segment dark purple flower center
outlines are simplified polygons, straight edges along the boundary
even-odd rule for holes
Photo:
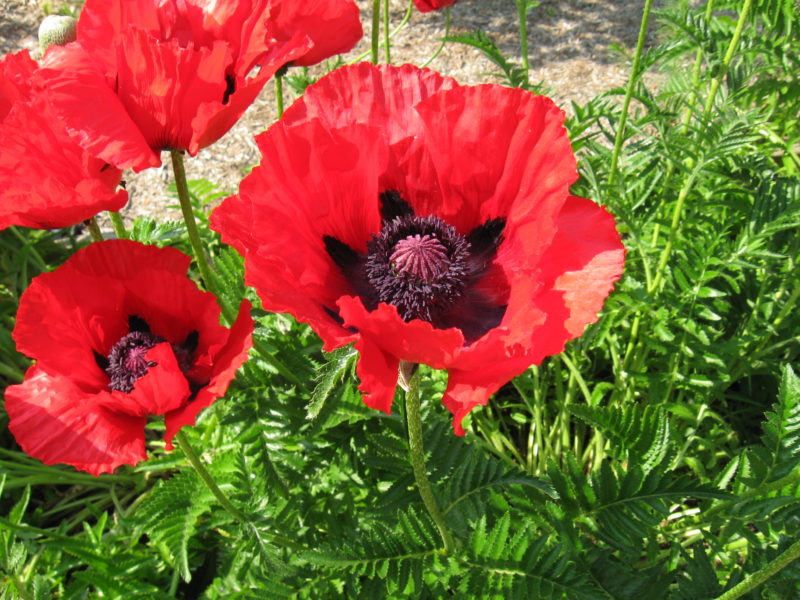
[[[95,352],[95,358],[98,365],[110,377],[109,388],[113,391],[130,392],[134,389],[136,381],[148,373],[149,368],[156,367],[157,363],[146,359],[147,352],[158,344],[167,341],[163,337],[151,333],[148,322],[136,315],[128,316],[129,332],[113,345],[107,357]],[[191,332],[182,344],[170,344],[180,368],[184,375],[190,370],[199,341],[199,334],[196,330]],[[199,387],[190,381],[190,386]]]
[[[390,257],[390,262],[399,275],[406,275],[417,280],[429,282],[446,272],[451,264],[445,247],[438,239],[430,235],[415,234],[397,242]]]
[[[149,368],[157,365],[154,361],[146,361],[146,352],[166,339],[148,332],[134,331],[122,337],[112,348],[108,356],[108,365],[105,370],[110,378],[109,389],[128,393],[133,390],[135,381],[147,374]]]
[[[464,292],[468,271],[466,263],[469,247],[466,239],[453,228],[436,217],[419,217],[412,215],[397,216],[368,242],[364,272],[378,302],[385,302],[396,306],[401,317],[405,320],[417,318],[432,322],[435,313],[445,310],[458,300]]]
[[[390,190],[380,194],[380,211],[383,225],[381,231],[368,241],[366,255],[361,255],[346,244],[331,236],[322,236],[326,251],[350,282],[368,310],[374,310],[381,301],[396,306],[401,317],[407,321],[418,318],[429,322],[438,328],[459,327],[469,343],[500,323],[506,307],[493,305],[473,287],[487,270],[501,242],[505,218],[489,219],[465,236],[436,216],[416,217],[412,208],[396,191]],[[334,320],[342,324],[337,311],[324,307]]]

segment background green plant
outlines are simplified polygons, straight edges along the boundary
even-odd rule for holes
[[[711,6],[673,0],[649,16],[659,40],[632,58],[631,85],[573,107],[568,126],[582,177],[573,190],[605,205],[616,216],[628,250],[625,275],[608,300],[599,321],[565,350],[502,388],[486,408],[473,411],[466,439],[452,436],[448,415],[438,401],[445,384],[443,374],[423,368],[425,443],[431,480],[458,549],[444,555],[437,531],[421,504],[410,467],[401,401],[391,416],[366,409],[360,400],[350,347],[325,355],[314,333],[286,316],[256,311],[255,347],[225,400],[217,402],[187,434],[221,488],[248,517],[239,523],[219,506],[179,450],[163,454],[159,423],[150,424],[152,459],[97,479],[65,467],[47,467],[21,453],[4,427],[0,450],[0,598],[432,598],[436,597],[610,599],[797,598],[800,594],[800,563],[793,561],[765,579],[768,567],[792,554],[800,523],[800,383],[794,372],[800,350],[800,271],[797,260],[800,195],[798,6],[790,0],[717,1]],[[32,276],[60,264],[82,241],[77,231],[45,232],[11,229],[0,233],[0,374],[5,385],[20,380],[29,361],[15,353],[10,335],[17,301]],[[205,206],[219,196],[215,185],[199,180],[189,186],[203,241],[214,256],[222,303],[233,309],[243,296],[258,300],[242,283],[242,260],[208,231]],[[499,81],[533,90],[524,60],[503,54],[485,31],[449,37],[479,48],[497,65]],[[141,220],[131,229],[133,239],[190,250],[182,225]],[[625,127],[620,127],[625,96],[631,99]],[[546,9],[521,1],[520,14]],[[305,73],[292,84],[301,89],[310,81]]]

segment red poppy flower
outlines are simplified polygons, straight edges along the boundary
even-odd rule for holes
[[[27,371],[24,383],[6,388],[5,405],[10,420],[9,427],[24,451],[48,464],[66,463],[95,475],[112,471],[121,464],[135,464],[146,458],[144,429],[149,415],[165,415],[167,450],[175,433],[184,425],[193,425],[197,414],[224,394],[238,367],[246,360],[253,328],[248,302],[243,302],[237,319],[230,331],[219,324],[220,310],[212,294],[201,291],[185,276],[191,259],[175,249],[146,246],[126,239],[95,243],[77,252],[55,271],[37,276],[21,297],[14,336],[19,351],[38,361]]]
[[[61,109],[70,116],[69,124],[80,136],[85,147],[118,167],[139,170],[160,164],[161,149],[187,149],[192,156],[221,137],[245,111],[266,83],[280,68],[291,63],[306,65],[351,48],[362,35],[358,10],[352,0],[224,0],[87,0],[79,18],[77,41],[67,46],[49,48],[44,60],[48,79]]]
[[[314,328],[329,350],[353,341],[360,354],[358,369],[365,402],[373,408],[390,411],[401,360],[449,370],[444,402],[454,416],[455,433],[462,434],[461,419],[514,376],[556,352],[593,321],[622,270],[624,250],[610,214],[590,201],[568,195],[577,176],[573,154],[563,125],[564,115],[548,98],[496,85],[464,87],[435,73],[407,65],[400,68],[362,64],[335,71],[310,88],[285,114],[285,119],[257,138],[264,160],[242,183],[238,195],[228,199],[212,214],[212,227],[245,256],[247,282],[256,288],[266,309],[291,313]]]
[[[419,11],[424,13],[433,11],[450,6],[459,1],[457,0],[414,0],[414,4]]]
[[[127,192],[116,190],[122,173],[101,160],[92,157],[70,137],[64,125],[49,103],[47,90],[37,85],[37,64],[26,51],[0,57],[0,230],[12,225],[46,229],[70,226],[87,219],[104,210],[118,210],[127,202]]]

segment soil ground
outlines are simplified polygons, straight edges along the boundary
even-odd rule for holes
[[[598,94],[625,85],[628,71],[623,55],[631,51],[636,41],[643,2],[639,0],[545,0],[528,15],[530,78],[532,82],[542,82],[556,102],[569,112],[571,103],[584,103]],[[224,191],[235,192],[241,177],[261,159],[253,136],[267,128],[276,118],[273,88],[268,84],[254,104],[232,130],[214,145],[187,161],[187,174],[190,179],[205,178],[220,185]],[[451,8],[450,34],[466,33],[478,29],[490,35],[507,56],[519,56],[516,4],[514,0],[462,0]],[[409,23],[393,38],[392,61],[396,64],[410,62],[421,66],[433,55],[445,33],[445,11],[423,14],[413,9]],[[166,207],[174,202],[165,191],[172,174],[166,166],[137,174],[127,173],[125,178],[131,201],[123,211],[127,219],[146,214],[159,218],[180,218],[177,212]],[[5,53],[24,48],[37,52],[36,30],[43,15],[40,0],[0,0],[0,52]],[[492,82],[497,69],[474,48],[450,43],[428,66],[467,84]],[[353,62],[369,48],[371,0],[356,0],[361,9],[365,35],[358,47],[343,58]],[[406,0],[390,0],[392,24],[400,23],[408,5]],[[287,106],[294,96],[288,88],[285,92]],[[316,67],[317,75],[325,71]]]

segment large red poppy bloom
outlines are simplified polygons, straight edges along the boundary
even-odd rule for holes
[[[424,13],[433,11],[450,6],[459,1],[457,0],[414,0],[414,4],[419,11]]]
[[[127,202],[127,192],[116,189],[122,173],[101,160],[92,157],[70,137],[62,121],[49,104],[47,90],[38,85],[37,64],[26,51],[0,57],[0,230],[12,225],[46,229],[70,226],[87,219],[104,210],[118,210]]]
[[[160,164],[161,149],[183,149],[193,155],[221,137],[247,109],[270,77],[287,64],[309,65],[353,47],[362,34],[357,5],[348,0],[87,0],[80,16],[76,43],[49,49],[45,57],[46,73],[60,107],[71,117],[69,123],[86,148],[118,167],[139,170]]]
[[[448,370],[448,384],[443,401],[454,416],[455,433],[462,434],[461,419],[515,375],[555,353],[593,321],[622,270],[624,250],[610,214],[589,200],[569,195],[569,187],[577,177],[575,161],[563,124],[564,115],[548,98],[496,85],[463,87],[435,73],[408,65],[398,68],[363,64],[335,71],[308,89],[277,124],[257,138],[264,160],[242,183],[238,195],[227,199],[212,215],[212,227],[245,256],[247,282],[256,288],[266,309],[291,313],[314,328],[329,350],[353,341],[360,352],[358,372],[367,405],[389,412],[402,360]]]
[[[185,276],[191,259],[177,250],[153,247],[126,240],[114,240],[92,244],[76,253],[55,271],[37,276],[21,297],[14,336],[19,351],[38,361],[27,371],[24,383],[6,388],[5,403],[10,429],[25,452],[47,464],[66,463],[95,475],[112,471],[121,464],[134,464],[146,458],[144,429],[149,415],[165,415],[167,449],[175,433],[184,425],[193,425],[197,414],[224,394],[238,367],[246,360],[254,326],[245,301],[231,330],[219,325],[220,310],[212,294],[201,291]]]

